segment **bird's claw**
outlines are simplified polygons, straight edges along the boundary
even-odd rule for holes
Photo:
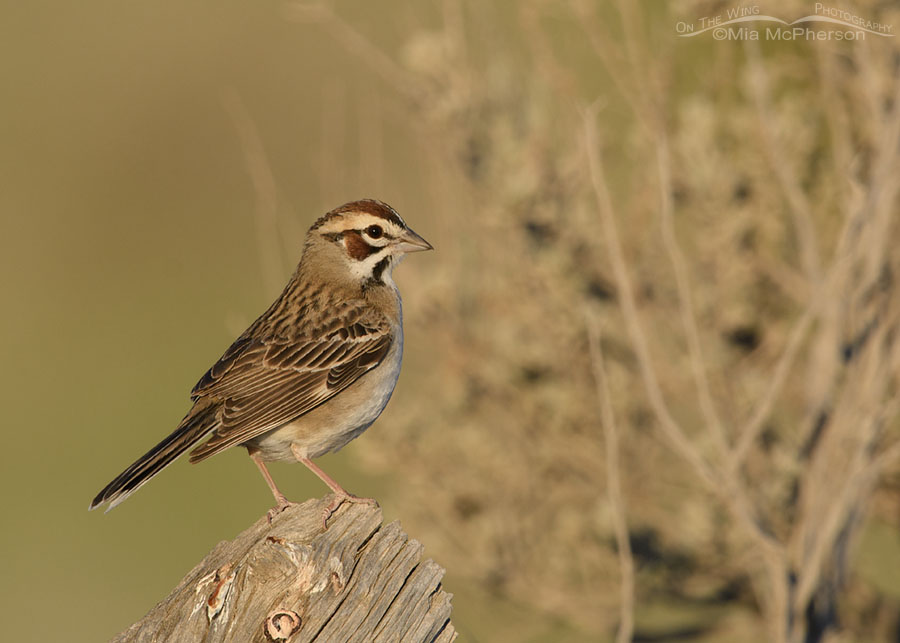
[[[288,500],[282,495],[278,500],[276,506],[269,510],[266,515],[268,523],[271,525],[273,519],[289,507],[299,504]]]
[[[323,512],[323,528],[328,529],[327,523],[329,519],[341,506],[344,502],[348,502],[360,504],[367,504],[376,508],[380,506],[378,502],[373,498],[367,498],[359,497],[349,493],[345,494],[335,494],[332,500]]]

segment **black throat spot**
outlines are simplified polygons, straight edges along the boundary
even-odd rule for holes
[[[388,256],[379,261],[375,266],[373,270],[372,277],[372,281],[379,283],[383,283],[383,273],[387,268],[390,262],[390,257]]]

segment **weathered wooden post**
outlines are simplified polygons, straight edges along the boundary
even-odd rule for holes
[[[457,637],[450,619],[450,596],[440,585],[445,570],[431,560],[420,561],[424,546],[408,537],[396,522],[383,526],[381,510],[370,505],[343,503],[323,530],[322,513],[331,496],[288,508],[269,524],[264,517],[232,541],[219,543],[181,582],[172,592],[139,621],[114,639],[115,643],[140,642],[195,643],[277,641],[303,642],[396,641],[448,643]]]

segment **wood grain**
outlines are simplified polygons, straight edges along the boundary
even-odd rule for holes
[[[383,526],[381,510],[371,505],[344,503],[329,521],[327,530],[322,527],[322,514],[332,496],[290,507],[268,524],[264,517],[232,541],[219,543],[181,582],[172,592],[139,621],[112,640],[116,643],[270,641],[326,641],[427,642],[448,643],[457,637],[450,619],[452,595],[443,591],[441,580],[445,570],[431,560],[421,561],[423,546],[403,532],[398,522]]]

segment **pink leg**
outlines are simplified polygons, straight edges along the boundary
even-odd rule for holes
[[[331,515],[345,502],[351,502],[367,504],[377,507],[378,505],[377,501],[371,498],[361,498],[349,493],[319,467],[292,445],[291,449],[295,457],[326,484],[334,493],[335,497],[325,510],[323,518],[323,525],[327,530],[327,522]]]
[[[274,516],[295,503],[288,501],[284,494],[280,492],[260,456],[258,451],[247,449],[251,458],[258,467],[266,482],[272,492],[276,502],[276,506],[267,513],[267,517],[270,524]]]

